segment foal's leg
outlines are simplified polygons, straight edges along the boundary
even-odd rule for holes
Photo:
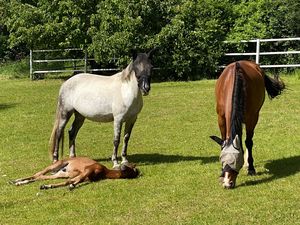
[[[37,180],[41,180],[46,178],[45,175],[46,174],[49,172],[53,171],[58,170],[67,165],[68,163],[62,160],[60,160],[42,170],[36,173],[32,176],[24,178],[16,179],[18,180],[11,181],[11,183],[17,185],[21,185],[33,182]]]
[[[128,144],[132,130],[133,127],[136,121],[137,117],[135,117],[135,118],[131,120],[126,122],[125,124],[124,137],[124,141],[122,151],[122,160],[121,164],[125,164],[129,162],[128,161],[126,157],[127,157],[127,150]]]
[[[63,136],[64,129],[71,116],[73,112],[65,112],[61,110],[63,109],[58,109],[62,111],[58,112],[60,113],[58,124],[56,131],[55,140],[55,145],[53,153],[53,162],[56,162],[58,160],[58,156],[59,144]]]
[[[120,142],[120,137],[122,126],[122,120],[120,119],[114,118],[114,139],[113,143],[114,145],[112,157],[113,167],[115,169],[119,169],[120,166],[119,166],[117,158],[119,144]]]
[[[45,184],[40,186],[40,189],[49,189],[61,187],[65,186],[70,185],[70,190],[74,188],[77,184],[82,182],[86,180],[86,177],[89,176],[85,173],[81,173],[79,174],[78,174],[74,177],[67,180],[63,182],[54,184]]]
[[[76,111],[75,110],[74,116],[75,114],[75,118],[73,122],[70,130],[69,131],[69,148],[70,152],[69,156],[71,157],[75,157],[76,156],[75,151],[75,140],[79,130],[83,124],[85,119],[85,117],[84,117]]]

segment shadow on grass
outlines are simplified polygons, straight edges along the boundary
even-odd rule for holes
[[[151,153],[146,153],[144,154],[138,154],[128,155],[128,160],[131,162],[138,164],[150,165],[168,163],[174,163],[184,161],[201,161],[202,164],[205,164],[217,162],[220,158],[217,156],[199,157],[201,156],[192,156],[172,155],[166,155],[157,153],[149,154]],[[111,160],[106,158],[107,159],[98,159],[95,161],[102,161]]]
[[[274,180],[283,178],[288,177],[300,172],[300,156],[292,156],[294,157],[280,159],[274,160],[267,163],[266,163],[265,167],[268,171],[267,174],[271,175],[270,177],[252,181],[247,181],[240,185],[238,186],[245,186],[258,185],[262,183],[265,183],[270,182]]]
[[[0,110],[4,110],[9,109],[15,107],[16,107],[17,104],[15,103],[0,103]]]

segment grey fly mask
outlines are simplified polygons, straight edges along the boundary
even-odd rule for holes
[[[232,170],[233,170],[237,172],[241,169],[244,163],[243,151],[241,145],[240,139],[238,135],[236,135],[236,136],[234,139],[232,144],[225,144],[222,148],[222,150],[220,156],[220,162],[221,160],[223,171],[225,168],[227,164]]]

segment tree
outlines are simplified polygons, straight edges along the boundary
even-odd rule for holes
[[[230,12],[230,5],[229,1],[222,1],[204,0],[198,1],[190,0],[186,1],[180,0],[167,1],[149,0],[132,0],[128,1],[116,0],[109,0],[100,3],[97,14],[92,19],[92,26],[89,32],[93,39],[90,50],[94,51],[97,59],[102,62],[107,62],[115,56],[119,57],[119,63],[124,64],[129,60],[121,55],[127,55],[131,48],[144,49],[158,47],[159,52],[156,56],[156,61],[155,66],[166,69],[168,73],[167,79],[194,79],[197,71],[208,76],[214,73],[218,62],[218,58],[222,55],[222,42],[225,38],[226,32],[228,28],[227,19]]]
[[[7,45],[8,33],[5,24],[5,20],[3,19],[7,17],[7,7],[8,1],[4,0],[0,0],[0,58],[3,58],[5,55],[8,49]]]
[[[231,13],[231,5],[229,1],[200,0],[196,1],[191,0],[189,1],[184,1],[174,9],[176,12],[170,23],[163,27],[161,31],[156,37],[157,41],[162,49],[162,51],[169,54],[162,55],[161,66],[166,66],[173,69],[174,71],[172,79],[183,79],[183,80],[199,78],[199,73],[203,77],[209,77],[213,76],[217,68],[220,58],[223,54],[222,48],[229,26],[229,22],[228,17]]]
[[[17,46],[24,43],[29,48],[57,48],[72,47],[74,46],[79,47],[90,43],[90,39],[87,33],[89,27],[90,17],[95,11],[95,5],[97,5],[97,1],[93,2],[88,0],[77,0],[79,1],[66,0],[62,1],[58,0],[41,0],[36,2],[30,1],[31,4],[22,2],[18,0],[12,0],[9,7],[10,15],[7,24],[10,34],[10,47]]]

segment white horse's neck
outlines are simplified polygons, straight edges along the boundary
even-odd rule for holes
[[[122,94],[125,99],[130,102],[131,101],[140,97],[141,97],[141,92],[138,86],[138,82],[134,71],[132,65],[132,61],[122,72]]]
[[[132,80],[130,79],[135,78],[136,81],[135,73],[133,69],[133,62],[132,62],[121,72],[122,74],[122,78],[123,82],[125,80]]]

